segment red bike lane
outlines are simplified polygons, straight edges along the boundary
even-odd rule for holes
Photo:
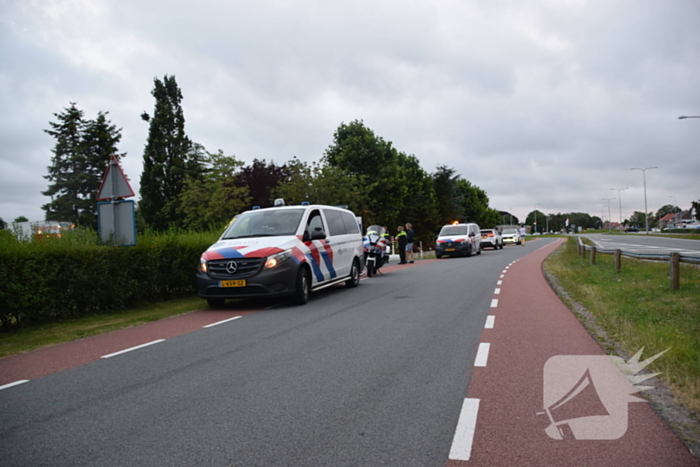
[[[466,421],[461,417],[447,466],[629,466],[699,466],[700,460],[692,455],[670,429],[645,402],[627,403],[627,420],[615,421],[627,425],[623,435],[616,439],[552,439],[544,431],[552,422],[544,408],[544,368],[550,357],[566,355],[575,356],[605,356],[604,352],[574,315],[551,289],[542,272],[542,261],[564,241],[557,241],[519,259],[503,270],[494,294],[486,330],[482,332],[480,348],[485,345],[487,356],[477,356],[463,410]],[[584,417],[586,402],[590,404],[594,385],[578,394],[587,394],[586,401],[573,397],[563,404],[575,407],[582,404]],[[602,425],[596,436],[606,438],[606,425]],[[568,369],[559,367],[559,373],[567,373]],[[462,447],[456,446],[461,435]],[[652,355],[641,355],[643,359]]]

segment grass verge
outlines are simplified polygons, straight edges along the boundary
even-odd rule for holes
[[[59,323],[49,323],[33,325],[13,331],[5,332],[0,334],[0,357],[17,354],[44,347],[87,337],[178,315],[207,307],[206,302],[199,297],[195,296],[155,304],[116,313],[94,315],[78,319],[67,320]]]
[[[629,258],[622,258],[622,269],[620,273],[615,272],[612,255],[596,255],[596,265],[591,265],[588,257],[582,258],[576,254],[576,239],[572,238],[545,261],[544,269],[556,278],[559,284],[574,301],[584,306],[595,318],[596,323],[630,355],[644,347],[643,359],[669,349],[663,356],[652,363],[649,368],[660,373],[659,377],[666,382],[673,392],[678,402],[696,414],[700,414],[700,267],[681,263],[680,290],[670,291],[669,263],[641,261]]]

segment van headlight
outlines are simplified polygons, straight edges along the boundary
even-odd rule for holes
[[[291,257],[291,249],[267,257],[264,265],[264,269],[270,269],[276,267]]]
[[[207,273],[208,269],[207,265],[207,261],[203,258],[205,257],[200,257],[200,259],[199,270],[202,272]]]

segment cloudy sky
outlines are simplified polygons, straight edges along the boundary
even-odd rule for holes
[[[123,167],[137,193],[148,127],[139,114],[153,111],[152,78],[174,74],[182,90],[187,135],[213,153],[219,149],[249,164],[255,158],[282,164],[296,156],[308,162],[320,160],[339,124],[359,119],[399,150],[417,156],[428,173],[443,163],[486,191],[493,207],[522,217],[535,208],[551,213],[581,211],[607,218],[608,198],[617,198],[622,187],[622,217],[644,209],[643,173],[629,168],[659,167],[646,172],[649,211],[674,203],[684,208],[700,196],[700,118],[679,120],[680,115],[700,115],[700,2],[696,0],[432,0],[296,0],[0,0],[0,216],[8,222],[21,215],[33,220],[43,220],[47,170],[55,141],[42,131],[72,101],[91,119],[103,110],[122,131]],[[618,199],[611,200],[612,220],[619,220]]]

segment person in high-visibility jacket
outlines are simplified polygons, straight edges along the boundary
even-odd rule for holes
[[[400,257],[400,264],[407,264],[406,259],[406,253],[407,235],[405,231],[403,226],[398,226],[397,229],[398,233],[395,237],[398,243],[398,249]]]

